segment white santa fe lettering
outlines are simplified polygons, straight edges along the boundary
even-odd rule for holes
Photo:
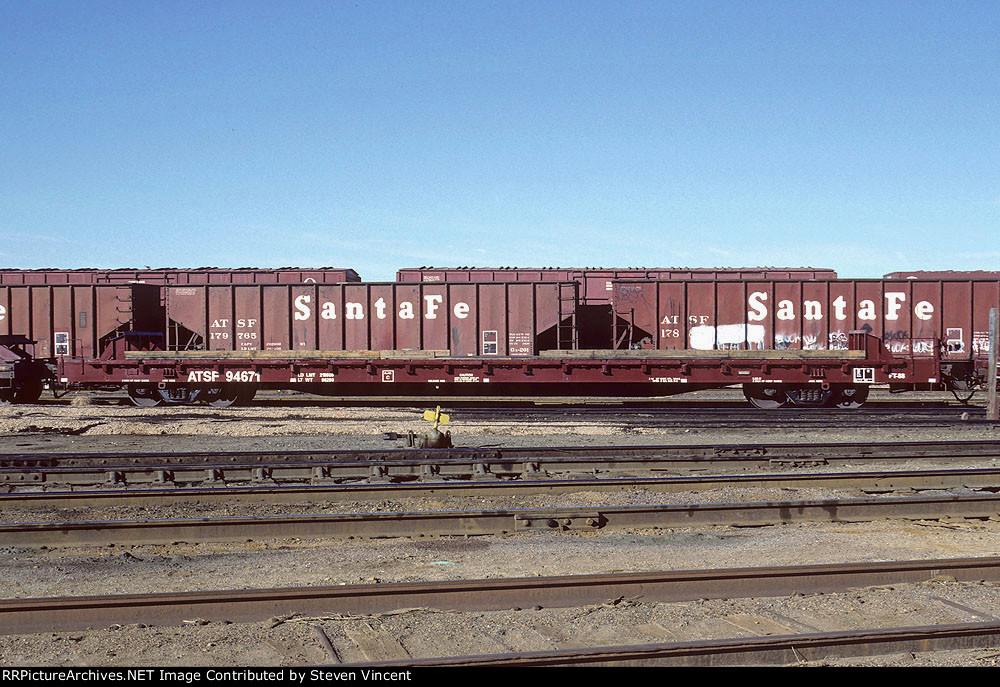
[[[792,301],[788,300],[783,300],[778,302],[778,310],[776,314],[777,318],[783,320],[794,320],[794,307]]]
[[[753,292],[748,297],[747,322],[765,320],[769,312],[765,303],[769,295],[763,292]],[[885,319],[891,321],[898,320],[903,306],[907,299],[906,294],[902,292],[888,292],[884,294],[886,300]],[[823,320],[822,301],[802,300],[803,318],[809,320]],[[858,302],[857,319],[871,321],[877,319],[876,301],[866,299]],[[795,320],[795,301],[786,299],[778,302],[776,317],[781,320]],[[925,300],[917,303],[913,308],[914,314],[919,320],[931,320],[936,308],[931,302]],[[835,319],[842,322],[847,319],[847,302],[843,296],[839,296],[831,303]],[[697,318],[689,318],[689,323],[693,326],[697,324]]]
[[[859,303],[860,307],[858,311],[858,318],[864,320],[875,320],[876,318],[874,301],[870,300],[864,300]]]
[[[819,301],[806,300],[803,304],[804,308],[803,315],[806,320],[822,320],[823,318],[821,309],[821,305]]]
[[[307,320],[311,314],[311,309],[308,305],[311,299],[310,295],[300,295],[294,299],[294,306],[296,310],[294,317],[295,320]]]
[[[835,313],[835,319],[842,321],[846,319],[846,312],[845,312],[847,303],[843,296],[838,296],[833,302]]]
[[[748,299],[748,304],[750,309],[747,314],[749,321],[760,321],[765,319],[767,314],[767,307],[762,303],[768,299],[768,294],[764,292],[753,292]]]
[[[905,293],[899,292],[886,292],[884,295],[887,302],[886,307],[886,311],[884,316],[886,320],[899,320],[899,311],[902,307],[901,303],[906,300]]]
[[[310,295],[299,295],[293,302],[294,310],[293,316],[295,320],[308,320],[312,314]],[[437,319],[444,297],[440,295],[424,295],[425,305],[424,315],[426,319]],[[365,303],[347,302],[344,306],[344,316],[350,320],[363,320],[365,316]],[[320,317],[326,320],[337,320],[337,307],[334,302],[324,301],[320,309]],[[402,301],[399,305],[398,318],[403,319],[415,319],[415,308],[412,302]],[[469,317],[471,309],[469,303],[459,302],[453,306],[454,316],[459,319],[465,319]],[[378,319],[386,319],[389,306],[383,298],[379,298],[372,306]],[[228,319],[213,320],[213,327],[228,327]],[[241,327],[248,323],[252,326],[257,322],[253,320],[238,320]],[[0,309],[0,320],[6,311]]]
[[[424,300],[426,305],[425,316],[426,319],[436,319],[436,312],[441,302],[443,302],[443,296],[439,295],[425,295]]]

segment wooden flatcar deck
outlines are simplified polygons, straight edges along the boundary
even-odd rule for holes
[[[441,359],[502,361],[506,360],[521,361],[537,358],[548,360],[811,360],[831,360],[864,359],[866,352],[858,350],[700,350],[696,349],[638,350],[595,349],[591,350],[555,350],[543,351],[537,356],[504,357],[500,356],[454,356],[447,350],[403,351],[388,350],[384,351],[365,350],[355,351],[289,350],[278,351],[264,350],[240,351],[216,350],[175,351],[128,351],[125,355],[126,360],[331,360],[420,360]]]

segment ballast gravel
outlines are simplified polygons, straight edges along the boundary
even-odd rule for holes
[[[1000,523],[962,520],[943,522],[810,523],[752,528],[718,527],[463,538],[354,540],[272,540],[219,544],[0,550],[0,573],[6,598],[397,582],[455,579],[944,558],[1000,555]],[[1000,586],[938,579],[924,583],[782,598],[706,600],[667,604],[612,600],[600,606],[455,613],[419,609],[362,617],[278,617],[255,623],[207,623],[195,617],[179,627],[114,626],[83,631],[0,636],[0,665],[292,665],[658,642],[670,642],[947,623],[967,623],[1000,618]],[[414,411],[334,408],[252,409],[256,419],[247,422],[238,410],[181,409],[177,417],[125,407],[0,406],[0,450],[5,452],[293,448],[392,446],[381,439],[381,432],[423,428]],[[167,509],[47,510],[2,514],[4,521],[164,517],[312,512],[362,512],[456,508],[534,507],[857,497],[858,491],[732,489],[673,494],[638,490],[504,498],[413,499],[302,506],[180,506]],[[462,422],[455,410],[454,436],[468,445],[663,443],[668,444],[858,441],[858,429],[714,429],[649,428],[579,423]],[[999,648],[827,660],[804,665],[991,666],[1000,662]],[[1000,438],[995,426],[960,425],[944,428],[863,428],[864,439],[882,441]],[[329,638],[337,655],[328,655],[318,640],[317,627]]]

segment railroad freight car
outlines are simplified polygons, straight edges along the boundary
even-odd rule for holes
[[[611,329],[600,334],[601,348],[580,349],[581,323],[574,310],[579,286],[576,282],[529,282],[525,283],[447,283],[161,287],[165,314],[160,336],[135,331],[114,338],[98,359],[60,358],[59,375],[63,383],[86,386],[124,385],[137,405],[202,401],[222,406],[248,399],[257,387],[293,389],[335,395],[659,395],[759,381],[805,386],[816,380],[842,391],[835,403],[848,407],[861,403],[861,386],[885,381],[885,370],[901,370],[904,375],[927,374],[928,366],[912,370],[913,360],[897,360],[875,336],[850,331],[844,351],[694,350],[612,349]],[[716,282],[669,282],[712,286]]]
[[[601,306],[610,304],[612,281],[620,279],[669,280],[718,280],[777,279],[791,278],[804,279],[832,279],[838,277],[834,270],[808,267],[796,268],[771,267],[723,268],[522,268],[515,267],[499,268],[482,268],[470,267],[448,268],[422,267],[418,268],[405,268],[397,271],[397,281],[430,283],[445,282],[492,282],[575,281],[580,284],[580,302],[581,306],[596,305]]]
[[[161,332],[163,312],[159,286],[137,284],[106,285],[91,285],[0,286],[0,335],[21,336],[33,342],[33,356],[39,359],[50,359],[58,357],[99,357],[112,339],[126,332]]]
[[[219,284],[314,283],[360,282],[360,278],[356,270],[330,267],[308,268],[287,267],[274,269],[256,268],[227,268],[204,267],[200,268],[114,269],[40,269],[28,270],[0,269],[0,285],[111,284],[141,283],[152,284]]]
[[[53,378],[59,357],[97,357],[108,348],[111,341],[129,332],[159,332],[162,328],[163,311],[160,302],[160,288],[152,285],[92,285],[0,286],[0,399],[30,402],[37,399],[43,384]],[[134,340],[135,347],[143,345]]]
[[[541,351],[576,348],[575,310],[578,286],[575,282],[489,284],[409,284],[389,283],[195,286],[163,286],[163,319],[155,330],[162,333],[160,351],[116,351],[96,363],[64,359],[60,377],[67,383],[125,384],[135,403],[152,406],[162,401],[189,402],[202,399],[221,406],[246,398],[251,387],[297,388],[318,393],[343,392],[342,369],[352,361],[367,368],[378,360],[437,359],[443,371],[453,360],[475,357],[492,360],[537,356]],[[481,380],[476,375],[452,377],[437,376],[439,384]],[[397,389],[408,380],[401,375]],[[395,381],[391,374],[381,381]]]
[[[729,351],[744,356],[795,354],[804,357],[830,357],[847,350],[853,332],[879,339],[885,349],[899,363],[857,374],[851,384],[834,383],[826,376],[829,370],[821,367],[803,384],[763,371],[742,382],[747,399],[763,407],[776,407],[788,403],[823,403],[861,401],[869,383],[884,382],[897,390],[936,389],[967,391],[983,387],[987,374],[989,347],[988,331],[989,311],[1000,303],[1000,281],[994,280],[752,280],[740,283],[722,282],[615,281],[613,297],[616,345],[642,355],[647,351],[684,359],[703,358],[704,352]]]
[[[984,279],[993,280],[1000,280],[1000,272],[996,271],[987,271],[983,270],[967,271],[939,270],[941,271],[910,271],[894,272],[886,274],[883,278],[888,280],[909,279],[973,279],[980,280]]]
[[[24,371],[31,359],[16,356],[27,340],[37,340],[37,357],[58,370],[58,382],[74,387],[124,387],[139,405],[202,401],[224,406],[249,398],[257,387],[292,389],[336,395],[621,395],[652,396],[739,385],[753,405],[772,408],[787,404],[856,407],[864,401],[870,384],[888,384],[897,390],[945,389],[971,392],[985,385],[988,311],[1000,301],[999,280],[829,280],[811,278],[729,280],[612,280],[612,293],[606,305],[583,303],[580,281],[538,281],[297,284],[20,286],[2,287],[0,336],[8,336],[8,356]],[[0,390],[10,375],[0,365]]]

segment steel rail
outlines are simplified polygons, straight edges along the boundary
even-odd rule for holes
[[[455,405],[448,405],[456,413],[461,412],[463,422],[510,422],[560,423],[575,426],[599,423],[650,428],[723,428],[734,427],[757,428],[789,427],[816,428],[913,427],[996,426],[995,421],[988,420],[985,408],[978,406],[946,406],[932,409],[922,408],[908,408],[902,402],[895,408],[847,410],[824,408],[782,409],[765,411],[748,407],[742,402],[739,407],[723,404],[718,408],[648,408],[644,409],[613,407],[598,409],[587,407],[572,409],[553,407],[474,409],[462,409]],[[217,418],[233,421],[274,421],[275,417],[253,412],[257,408],[265,409],[269,405],[256,403],[250,408],[192,414],[190,406],[164,409],[161,414],[129,418],[132,422],[154,425],[185,419],[208,421]],[[329,418],[303,414],[292,414],[279,419],[298,423],[320,434]],[[92,419],[101,423],[107,419],[95,414]],[[289,407],[288,403],[278,403],[269,407]],[[441,404],[441,399],[429,401],[430,405]]]
[[[360,538],[505,535],[514,533],[571,532],[623,529],[659,529],[713,526],[759,526],[807,522],[864,522],[881,519],[936,520],[943,518],[1000,519],[1000,495],[992,494],[730,503],[695,503],[672,505],[601,506],[566,508],[357,513],[202,518],[26,523],[0,523],[0,546],[76,546],[118,544],[156,544],[234,541],[277,538]]]
[[[677,602],[697,599],[784,596],[795,593],[831,593],[858,587],[923,582],[946,574],[958,581],[1000,581],[1000,557],[954,559],[850,563],[756,568],[667,571],[356,585],[97,596],[35,598],[0,600],[0,634],[13,634],[77,630],[138,623],[157,626],[176,625],[193,617],[213,621],[250,622],[299,614],[314,617],[329,614],[363,615],[412,608],[472,611],[518,609],[536,606],[567,607],[613,602],[625,598],[639,602]]]
[[[486,655],[412,659],[336,665],[338,669],[456,666],[471,667],[502,666],[538,667],[545,666],[616,666],[621,667],[759,665],[790,665],[835,658],[888,655],[886,654],[995,647],[1000,643],[1000,622],[920,626],[775,636],[637,645],[627,645]]]
[[[645,476],[674,476],[680,482],[686,480],[696,483],[710,478],[676,474],[685,472],[698,474],[698,470],[684,470],[669,462],[644,459],[583,459],[515,462],[511,461],[470,463],[437,462],[433,463],[380,463],[316,465],[312,464],[184,466],[165,468],[118,466],[94,468],[46,468],[21,471],[14,469],[0,470],[0,484],[11,490],[29,488],[63,486],[79,487],[154,486],[162,485],[185,486],[191,485],[222,486],[237,484],[273,485],[348,485],[361,483],[404,486],[418,482],[430,484],[460,482],[530,481],[548,479],[620,478]],[[803,459],[767,463],[756,467],[787,465],[797,467],[807,465]],[[1000,468],[982,468],[983,474],[994,473]],[[904,475],[904,471],[880,472],[885,475]],[[765,479],[764,475],[734,479]]]
[[[78,491],[14,491],[0,495],[0,508],[67,508],[125,506],[158,506],[188,503],[259,503],[278,504],[347,502],[401,498],[513,496],[574,493],[584,491],[602,492],[635,489],[668,493],[711,490],[723,488],[771,488],[858,489],[873,493],[959,489],[1000,491],[1000,468],[975,468],[971,469],[781,474],[647,477],[641,478],[602,477],[598,478],[443,481],[429,482],[264,486],[230,486],[146,489],[109,489]]]
[[[177,486],[246,484],[269,485],[295,484],[316,485],[354,484],[362,482],[371,484],[456,481],[522,481],[544,479],[575,479],[593,477],[683,476],[679,473],[699,473],[698,469],[686,469],[673,462],[644,459],[580,459],[514,462],[509,460],[468,463],[463,462],[328,464],[231,465],[148,467],[118,466],[83,468],[0,469],[0,484],[9,489],[68,486],[72,487],[173,485]],[[804,458],[755,464],[714,461],[711,467],[717,471],[736,470],[746,474],[748,467],[795,467],[829,465],[831,461],[808,461]]]
[[[814,455],[841,459],[874,456],[897,456],[1000,455],[1000,440],[947,441],[869,442],[712,444],[620,445],[533,447],[459,447],[447,449],[417,449],[413,448],[293,450],[270,451],[112,452],[6,453],[0,457],[0,466],[14,466],[40,464],[69,466],[94,464],[121,465],[137,464],[148,465],[242,462],[274,463],[285,462],[355,462],[399,460],[503,458],[517,459],[606,456],[637,457],[669,457],[679,460],[695,461],[718,457],[753,459],[757,458]]]
[[[891,426],[908,426],[925,423],[945,426],[966,422],[977,424],[989,424],[985,408],[978,406],[957,406],[930,408],[915,408],[911,407],[846,409],[824,408],[785,408],[763,411],[742,403],[740,407],[694,408],[563,408],[555,407],[513,410],[501,409],[456,409],[463,421],[510,421],[510,413],[516,413],[518,422],[560,422],[585,424],[613,422],[619,424],[652,427],[674,427],[678,426],[715,427],[736,424],[751,426],[785,425],[826,426],[868,425],[882,423]]]
[[[951,461],[1000,459],[1000,441],[947,442],[817,444],[577,447],[480,449],[401,449],[362,451],[285,451],[93,454],[10,454],[0,457],[0,484],[14,485],[55,483],[82,486],[106,483],[121,484],[196,483],[228,481],[271,482],[401,481],[419,479],[525,478],[546,474],[591,473],[598,471],[678,472],[686,470],[758,468],[763,465],[813,465],[846,462],[890,460],[945,459]]]

